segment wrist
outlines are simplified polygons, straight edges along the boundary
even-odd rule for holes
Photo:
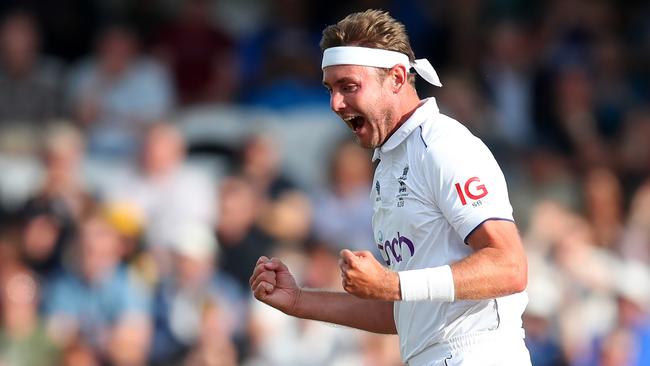
[[[454,283],[450,265],[398,272],[399,278],[400,297],[402,301],[420,301],[425,300],[432,301],[453,302],[455,298],[455,294]]]
[[[386,296],[383,300],[390,301],[401,301],[401,293],[400,278],[399,273],[395,271],[387,270],[387,277],[384,282],[386,286],[385,292]]]
[[[296,294],[292,303],[284,312],[286,314],[291,316],[300,317],[300,302],[303,296],[303,289],[299,287],[296,291]]]

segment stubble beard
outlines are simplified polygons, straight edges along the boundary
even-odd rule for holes
[[[368,149],[374,149],[380,147],[388,139],[392,120],[393,114],[391,110],[387,108],[380,113],[379,121],[376,128],[373,132],[379,141],[375,142],[371,140],[367,144],[362,142],[358,135],[355,134],[355,139],[358,144],[362,147]]]
[[[371,148],[377,148],[384,144],[389,137],[390,128],[392,119],[392,112],[390,109],[386,109],[381,113],[382,117],[380,119],[380,123],[378,124],[378,128],[377,132],[379,141]]]

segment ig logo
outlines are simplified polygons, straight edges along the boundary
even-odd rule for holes
[[[476,201],[486,196],[488,192],[484,184],[479,184],[481,180],[477,177],[472,177],[465,182],[462,189],[460,183],[455,183],[455,187],[459,197],[463,206],[467,204],[466,196],[467,197],[472,200]],[[472,185],[475,181],[477,184]]]

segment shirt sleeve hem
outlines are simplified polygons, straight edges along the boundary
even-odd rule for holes
[[[486,219],[485,219],[478,224],[471,230],[469,232],[464,238],[463,242],[467,245],[469,245],[468,240],[468,239],[479,227],[485,223],[485,222],[494,220],[503,221],[507,221],[515,223],[514,219],[502,217],[491,217]]]

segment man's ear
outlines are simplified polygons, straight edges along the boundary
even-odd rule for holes
[[[389,71],[389,75],[388,76],[392,85],[393,93],[397,93],[400,91],[404,84],[408,82],[408,71],[405,66],[400,64],[401,65],[396,65],[392,67]]]

